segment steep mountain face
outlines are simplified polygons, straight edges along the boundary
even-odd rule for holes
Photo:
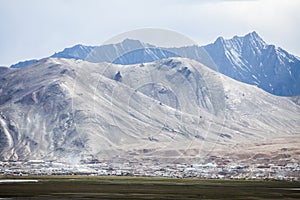
[[[13,159],[48,159],[79,158],[85,155],[92,155],[100,159],[108,158],[112,160],[124,159],[133,160],[152,159],[164,161],[186,160],[191,159],[195,161],[219,152],[225,152],[229,149],[236,149],[237,153],[242,153],[244,147],[239,149],[238,145],[252,143],[257,144],[265,140],[271,143],[276,138],[282,138],[299,137],[300,124],[300,107],[290,98],[274,96],[263,91],[256,87],[235,81],[212,70],[193,60],[180,58],[163,59],[156,62],[132,65],[121,65],[106,63],[92,63],[80,60],[49,58],[40,61],[28,67],[19,69],[10,69],[4,74],[0,74],[0,154],[2,160]],[[277,146],[267,151],[276,151]],[[289,143],[281,146],[291,147]]]
[[[239,37],[235,36],[233,39],[226,40],[221,37],[217,39],[215,43],[208,45],[204,47],[215,63],[218,69],[221,73],[237,80],[257,86],[272,94],[283,96],[292,96],[300,94],[300,60],[296,57],[290,54],[284,50],[273,45],[269,45],[264,42],[256,32],[252,32],[243,37]]]

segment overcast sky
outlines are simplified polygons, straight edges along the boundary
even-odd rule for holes
[[[126,31],[142,28],[156,28],[172,30],[187,36],[201,45],[212,43],[219,35],[229,39],[235,35],[242,35],[255,30],[267,43],[271,43],[281,47],[294,54],[300,56],[300,0],[182,0],[66,0],[0,0],[0,65],[8,66],[22,60],[46,57],[65,48],[79,43],[89,45],[99,45],[114,36]]]

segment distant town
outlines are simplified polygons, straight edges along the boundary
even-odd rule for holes
[[[231,179],[254,180],[275,180],[300,181],[300,165],[296,163],[288,163],[284,165],[268,164],[253,164],[249,165],[243,164],[220,165],[212,162],[203,164],[167,164],[148,162],[125,162],[119,163],[107,161],[101,161],[95,159],[91,160],[82,160],[77,164],[72,164],[64,162],[36,160],[20,161],[0,161],[0,176],[30,176],[35,175],[39,176],[44,175],[76,175],[99,176],[136,176],[159,177],[182,178],[193,178],[216,179]]]

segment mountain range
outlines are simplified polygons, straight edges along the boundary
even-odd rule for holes
[[[253,85],[255,85],[272,94],[283,96],[295,96],[300,95],[300,59],[279,47],[272,45],[268,45],[256,32],[252,32],[242,37],[236,36],[229,40],[219,37],[214,43],[204,46],[188,46],[176,48],[163,48],[141,42],[137,40],[127,39],[120,43],[98,46],[92,46],[76,45],[73,47],[65,49],[61,52],[53,54],[51,57],[60,58],[71,58],[85,60],[91,62],[109,62],[122,65],[150,62],[164,58],[177,57],[189,58],[198,61],[214,70],[219,72],[236,80]],[[10,66],[16,68],[27,66],[38,60],[30,60]]]
[[[290,150],[289,155],[291,159],[297,159],[297,153],[300,149],[291,147],[298,145],[300,125],[300,107],[291,98],[274,96],[254,86],[239,82],[214,71],[194,60],[183,58],[168,58],[149,63],[130,65],[123,65],[107,63],[93,63],[81,60],[54,58],[47,58],[25,68],[17,69],[9,68],[5,73],[1,74],[0,122],[1,160],[36,159],[49,160],[67,158],[77,158],[83,155],[92,155],[100,159],[110,159],[115,160],[124,159],[131,160],[155,159],[161,162],[196,160],[208,156],[216,156],[226,153],[230,154],[229,150],[236,150],[235,155],[250,159],[243,149],[243,145],[253,144],[251,148],[262,148],[264,153],[272,158],[271,153],[285,147]],[[285,144],[271,142],[274,140],[291,141]]]
[[[100,160],[106,159],[114,162],[150,160],[156,162],[196,163],[204,160],[211,161],[220,157],[224,162],[253,163],[300,163],[300,105],[299,96],[285,97],[286,93],[279,96],[270,93],[277,91],[297,94],[297,87],[293,87],[299,80],[297,58],[280,49],[266,43],[254,32],[242,37],[235,37],[229,41],[219,37],[215,43],[203,47],[197,46],[174,48],[161,48],[135,40],[125,40],[121,43],[94,47],[78,45],[55,54],[51,57],[33,61],[30,65],[16,66],[10,68],[0,67],[0,160],[23,160],[32,159],[55,160],[79,160],[86,156],[91,156]],[[291,83],[289,88],[274,84],[269,87],[274,89],[267,92],[261,88],[267,81],[272,82],[276,76],[285,83]],[[244,83],[230,77],[236,75],[242,80],[252,73],[257,73],[252,76],[255,84]],[[273,70],[269,70],[269,57],[274,61]],[[262,62],[261,69],[253,64]],[[286,74],[284,66],[291,70]],[[280,58],[283,63],[275,64]]]

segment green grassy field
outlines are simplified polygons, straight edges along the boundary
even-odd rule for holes
[[[98,177],[76,176],[43,176],[39,177],[26,177],[26,179],[34,179],[40,181],[36,183],[0,183],[0,198],[31,199],[87,199],[91,198],[106,199],[256,199],[300,199],[300,183],[276,181],[247,181],[225,180],[180,179],[160,178],[128,177]],[[10,177],[1,177],[5,179]]]

